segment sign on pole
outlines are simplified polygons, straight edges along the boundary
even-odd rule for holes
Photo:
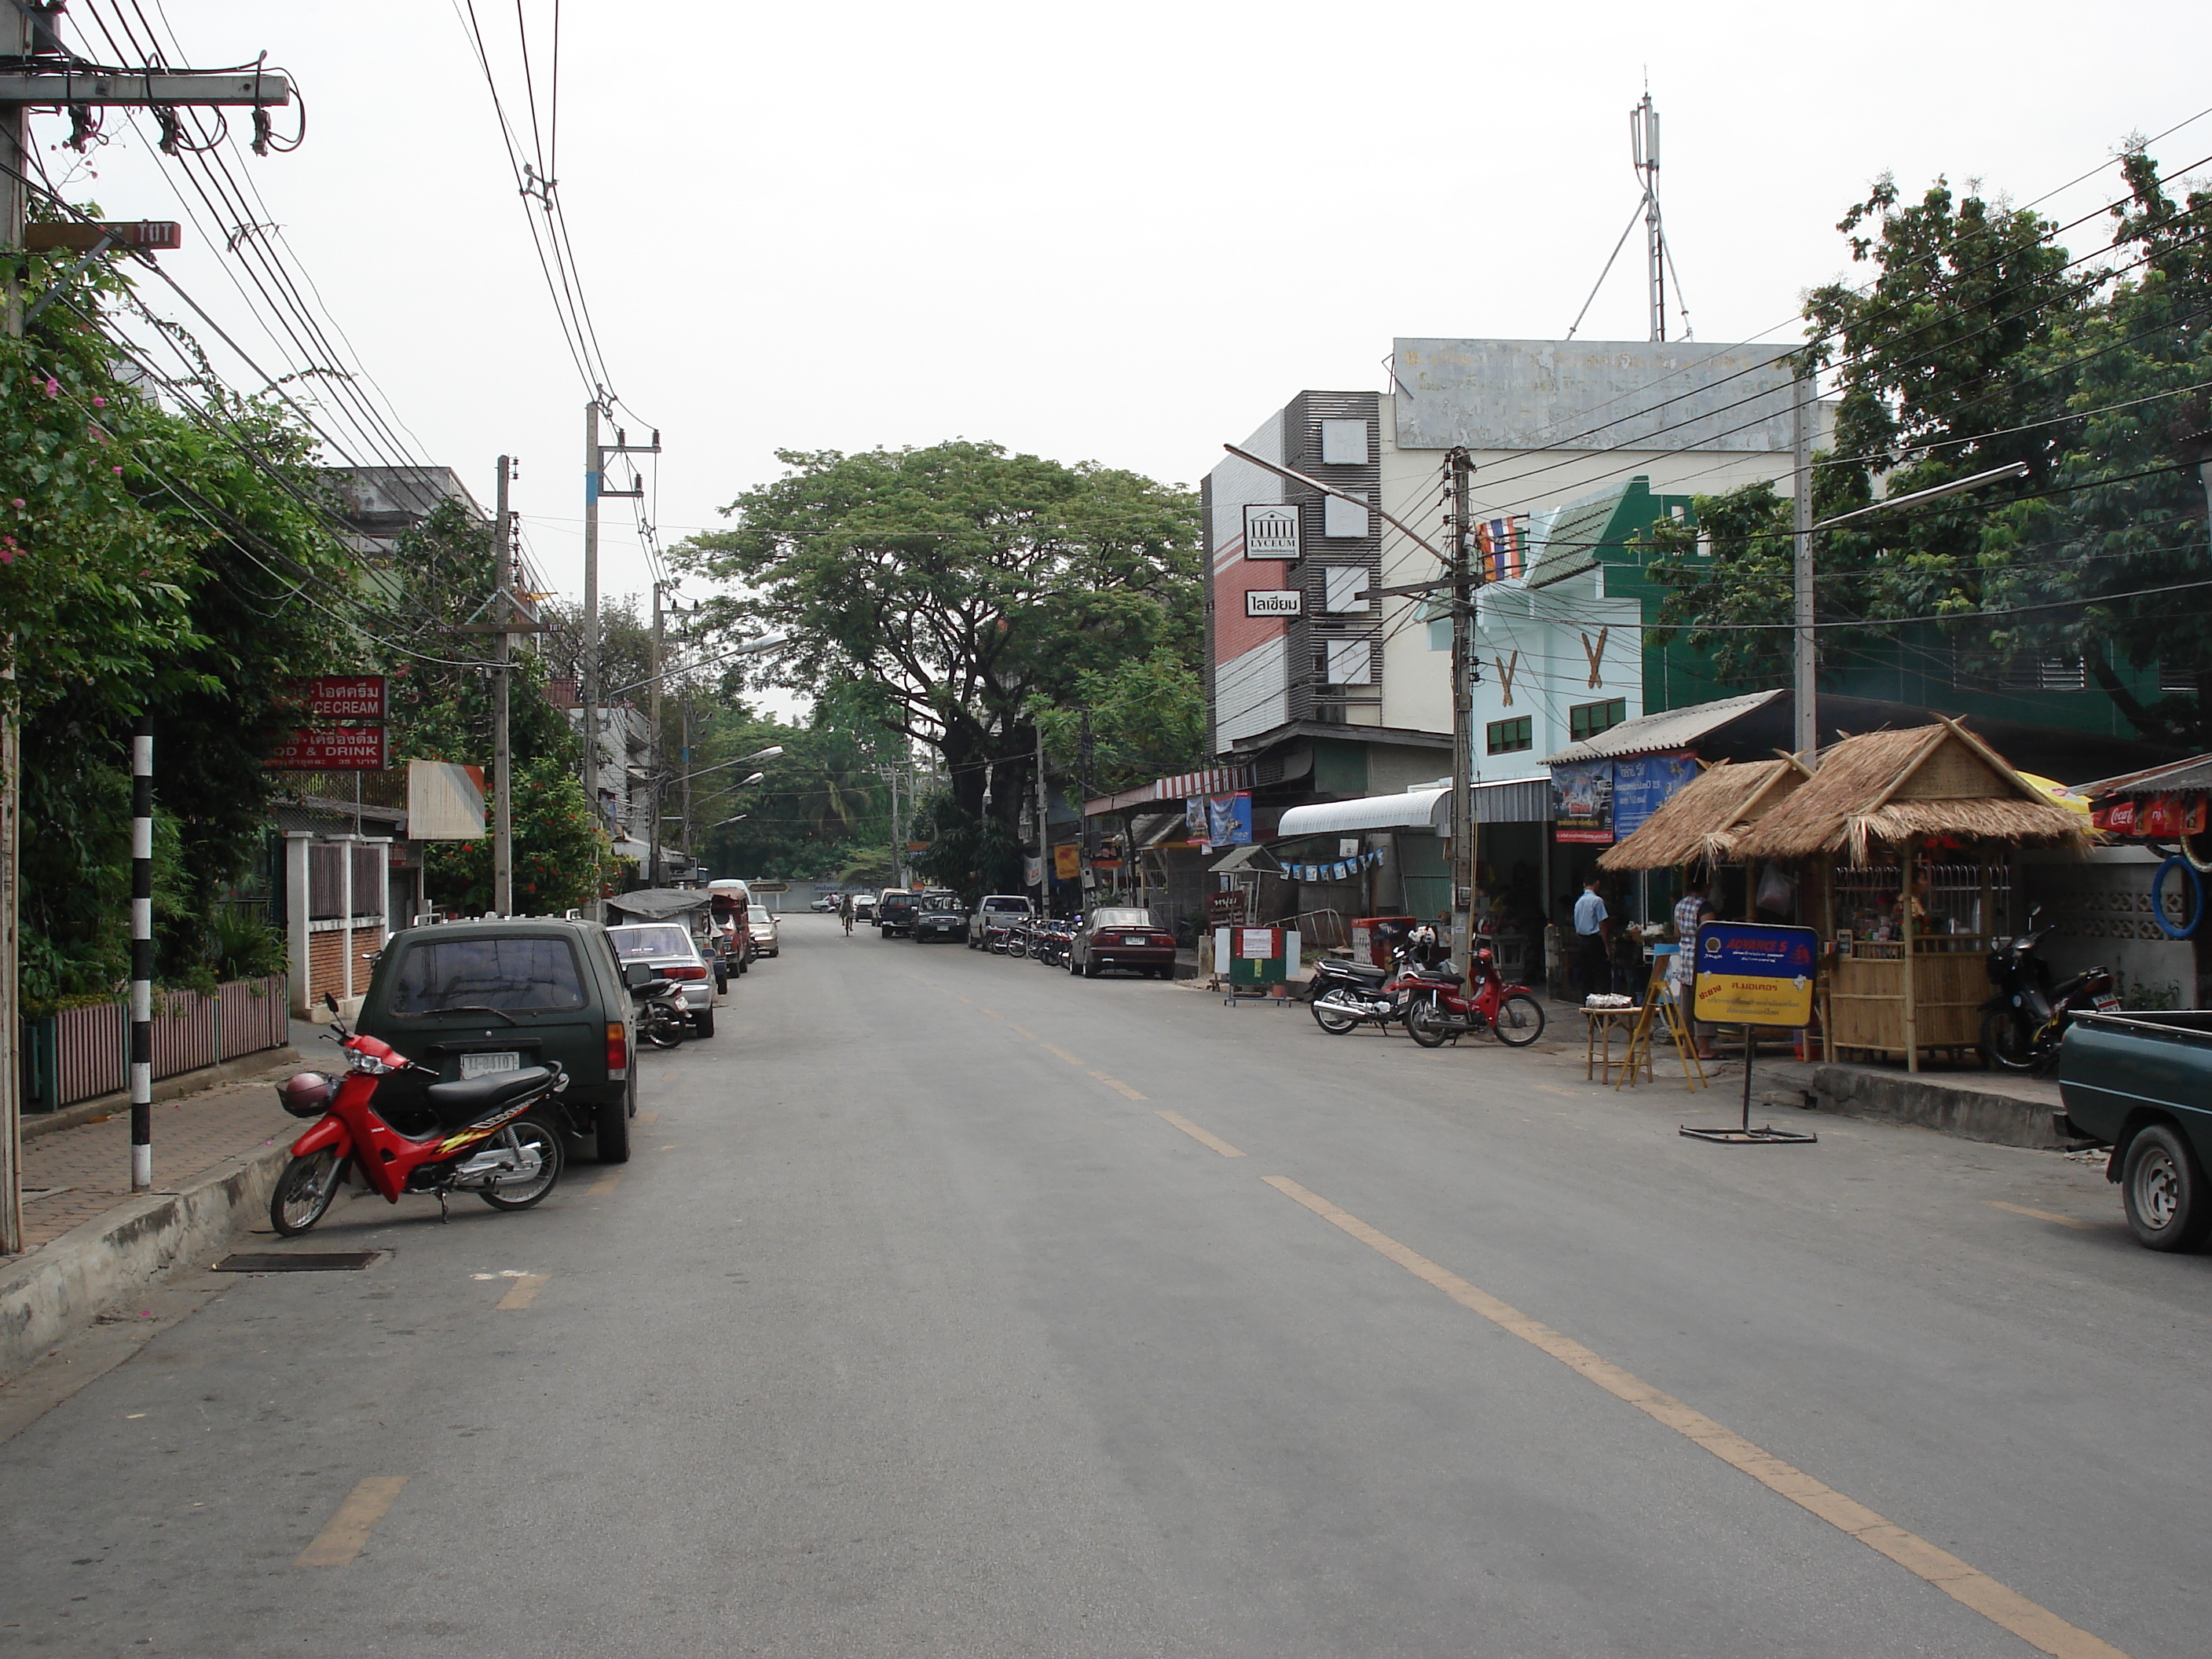
[[[1757,1026],[1802,1027],[1810,1023],[1818,958],[1818,936],[1812,928],[1742,922],[1710,921],[1701,924],[1696,935],[1692,1010],[1697,1020],[1742,1024],[1745,1079],[1741,1125],[1732,1128],[1680,1128],[1681,1135],[1725,1144],[1813,1144],[1818,1137],[1765,1127],[1754,1130],[1749,1121]]]
[[[385,728],[380,727],[301,729],[289,733],[264,763],[268,769],[307,771],[383,771],[388,764]]]
[[[387,679],[382,675],[317,676],[295,683],[308,718],[314,721],[381,721],[387,718]]]

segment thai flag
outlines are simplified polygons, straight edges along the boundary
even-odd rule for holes
[[[1522,549],[1517,524],[1511,519],[1499,518],[1477,524],[1477,532],[1480,552],[1490,580],[1497,582],[1522,575]]]

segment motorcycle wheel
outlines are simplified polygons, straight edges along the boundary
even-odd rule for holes
[[[280,1236],[293,1237],[307,1232],[327,1213],[339,1185],[343,1161],[332,1149],[326,1149],[290,1160],[272,1193],[269,1212],[272,1227]]]
[[[1986,1061],[1996,1069],[2025,1073],[2033,1067],[2034,1058],[2033,1040],[2021,1030],[2019,1023],[2008,1009],[1996,1009],[1985,1015],[1981,1030],[1980,1048]]]
[[[536,1148],[541,1161],[538,1176],[527,1183],[479,1191],[478,1195],[489,1206],[508,1211],[525,1209],[542,1200],[558,1182],[563,1163],[562,1137],[548,1125],[534,1117],[524,1117],[501,1132],[498,1142],[518,1150],[526,1142]]]
[[[1442,1011],[1433,1000],[1424,999],[1408,1010],[1404,1018],[1408,1034],[1418,1045],[1430,1048],[1440,1047],[1456,1032]]]
[[[1332,1035],[1342,1035],[1349,1032],[1360,1024],[1359,1017],[1329,1004],[1325,997],[1315,1000],[1311,1006],[1314,1018],[1322,1030]]]
[[[1546,1020],[1544,1010],[1533,996],[1520,993],[1503,999],[1493,1027],[1499,1042],[1516,1048],[1532,1043],[1543,1034]]]

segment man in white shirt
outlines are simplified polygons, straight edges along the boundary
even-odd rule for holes
[[[1584,995],[1609,993],[1612,988],[1608,944],[1611,925],[1609,912],[1599,890],[1599,878],[1594,874],[1586,880],[1584,890],[1573,907],[1572,919],[1577,939],[1577,963]]]

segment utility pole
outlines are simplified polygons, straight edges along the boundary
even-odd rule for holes
[[[24,246],[27,182],[32,171],[27,118],[30,108],[182,107],[252,107],[257,112],[290,104],[289,78],[281,72],[202,73],[149,70],[136,73],[73,74],[53,26],[59,3],[13,0],[0,7],[0,58],[16,66],[0,74],[0,325],[9,337],[21,337],[25,325],[18,254]],[[0,1255],[21,1251],[20,1131],[21,1062],[19,982],[21,743],[11,697],[0,714]],[[133,1188],[150,1186],[150,1152],[133,1105]],[[15,675],[12,639],[0,643],[0,688],[11,691]],[[139,1183],[140,1149],[147,1149],[148,1181]]]
[[[663,690],[661,678],[665,637],[663,600],[664,583],[657,579],[653,585],[653,608],[648,667],[649,680],[648,690],[650,740],[648,766],[653,781],[650,794],[652,818],[647,835],[648,856],[647,875],[647,886],[657,888],[660,884],[660,813],[663,783],[663,751],[661,726]]]
[[[1473,737],[1472,653],[1473,588],[1470,552],[1472,459],[1465,448],[1454,448],[1449,453],[1453,501],[1450,564],[1453,738],[1450,813],[1451,954],[1463,980],[1471,964],[1471,909],[1475,864],[1472,804]]]
[[[1039,866],[1038,902],[1037,914],[1042,917],[1049,912],[1050,884],[1048,793],[1042,726],[1040,721],[1036,728],[1035,772],[1035,804]]]
[[[1792,417],[1794,463],[1793,520],[1793,639],[1794,747],[1808,767],[1817,763],[1818,735],[1813,532],[1814,527],[1811,460],[1811,431],[1815,383],[1810,366],[1795,381]]]
[[[579,686],[584,736],[583,781],[592,811],[599,812],[599,778],[601,763],[599,729],[601,721],[599,605],[599,507],[602,497],[642,497],[643,485],[627,490],[609,489],[605,485],[604,469],[607,456],[623,453],[659,453],[661,447],[658,430],[649,446],[629,447],[624,431],[618,428],[615,445],[600,442],[601,399],[596,397],[586,404],[585,431],[585,536],[584,556],[585,614],[583,649]],[[600,908],[596,899],[592,906],[595,917]]]
[[[684,774],[682,782],[682,829],[684,850],[695,858],[693,868],[696,869],[693,826],[692,750],[690,740],[691,696],[688,685],[683,694],[681,717],[682,726],[680,742],[681,762]]]
[[[495,533],[496,573],[494,686],[494,912],[502,917],[514,915],[511,747],[511,636],[506,627],[513,619],[512,586],[514,524],[510,504],[513,458],[502,454],[498,460]]]
[[[131,1129],[131,1175],[132,1192],[151,1191],[151,981],[154,969],[152,915],[152,716],[143,713],[135,729],[132,744],[132,805],[131,978],[130,995],[129,1079]],[[348,842],[346,876],[350,891],[352,844]],[[349,952],[351,935],[349,927],[346,948]]]

